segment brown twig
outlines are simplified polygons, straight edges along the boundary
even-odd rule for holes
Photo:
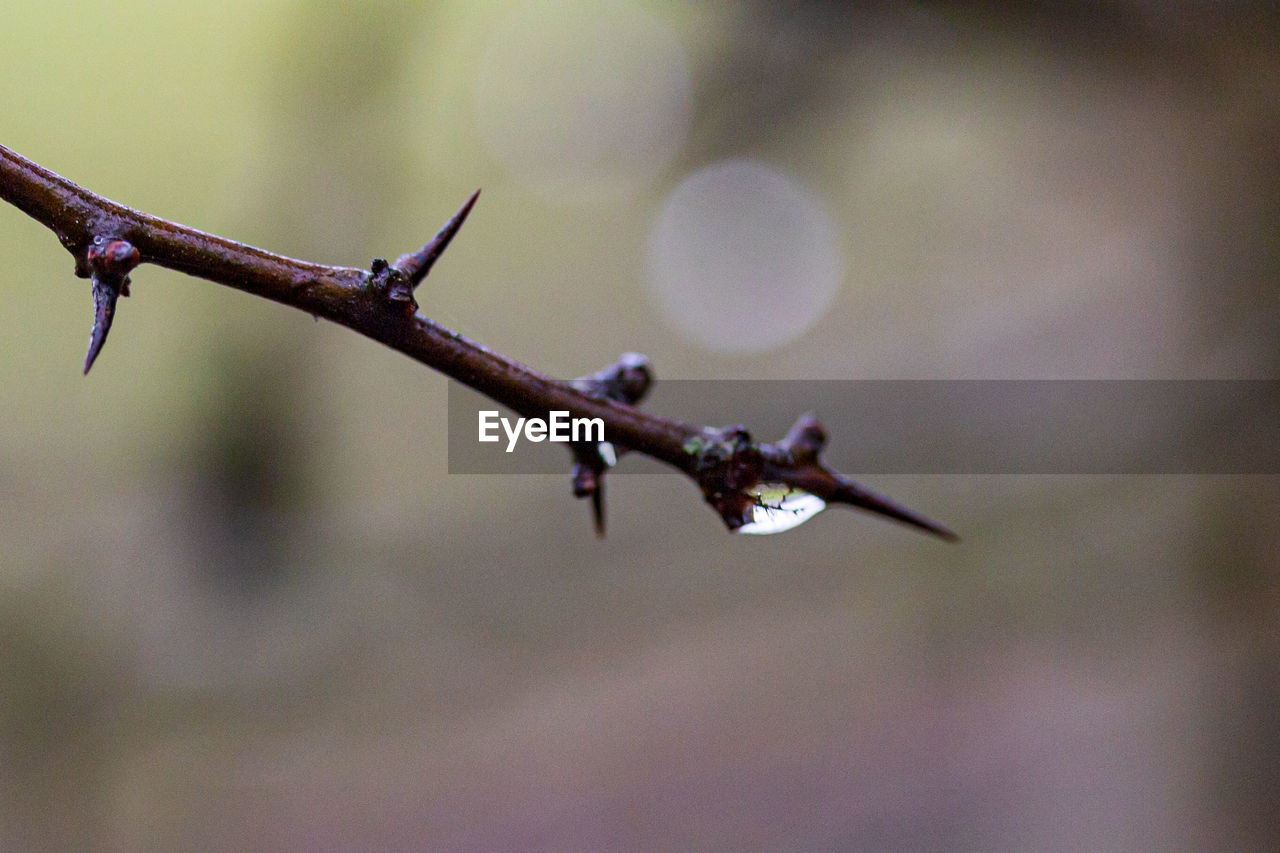
[[[199,277],[297,308],[357,331],[469,386],[525,417],[545,417],[550,410],[562,410],[577,418],[600,418],[616,448],[646,454],[691,476],[731,530],[744,525],[758,500],[750,490],[761,483],[779,483],[809,492],[830,503],[854,506],[889,517],[949,540],[957,538],[949,530],[864,489],[818,462],[818,454],[826,435],[813,416],[803,416],[786,438],[775,444],[753,443],[744,428],[699,427],[645,413],[635,407],[653,378],[643,357],[629,355],[601,373],[570,382],[557,381],[497,354],[418,314],[413,292],[460,227],[477,199],[474,194],[431,242],[391,264],[377,258],[368,270],[316,264],[281,256],[164,220],[102,198],[0,145],[0,197],[52,230],[74,258],[76,276],[93,279],[95,317],[86,373],[106,341],[119,295],[128,295],[128,274],[140,263],[150,263]],[[603,464],[598,448],[575,448],[574,492],[596,502],[598,530],[603,531]]]

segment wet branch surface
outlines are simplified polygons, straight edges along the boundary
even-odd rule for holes
[[[257,295],[332,321],[382,343],[478,391],[522,416],[545,418],[551,410],[568,411],[571,417],[602,418],[606,435],[619,452],[637,452],[664,462],[691,477],[731,531],[749,525],[764,504],[759,487],[771,483],[811,494],[828,503],[862,508],[948,540],[957,538],[948,529],[867,490],[819,462],[826,431],[811,414],[802,415],[783,440],[773,443],[754,442],[744,427],[702,427],[651,415],[636,407],[653,381],[648,359],[631,352],[596,374],[569,381],[556,380],[497,354],[419,314],[413,293],[462,225],[479,195],[473,195],[429,243],[390,262],[376,258],[368,270],[317,264],[285,257],[167,221],[102,198],[0,145],[0,197],[52,230],[74,259],[76,276],[90,279],[95,312],[85,373],[103,349],[119,297],[129,295],[129,275],[139,264],[150,263]],[[574,495],[592,498],[598,531],[603,532],[603,479],[611,463],[598,445],[572,446]]]

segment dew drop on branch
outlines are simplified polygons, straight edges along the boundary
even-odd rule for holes
[[[820,513],[826,506],[825,501],[813,494],[782,484],[771,483],[758,485],[747,491],[755,500],[750,521],[738,528],[735,532],[747,534],[772,534],[792,529]]]

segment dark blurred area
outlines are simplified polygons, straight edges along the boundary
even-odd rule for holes
[[[0,208],[0,383],[0,850],[1268,850],[1280,847],[1275,805],[1280,763],[1280,485],[1274,475],[867,476],[865,482],[961,532],[951,547],[878,519],[832,509],[779,536],[729,536],[689,482],[667,474],[610,480],[609,537],[601,542],[564,476],[463,477],[447,475],[445,379],[370,341],[269,302],[144,265],[91,376],[79,377],[92,302],[55,238],[14,208]],[[98,193],[158,215],[289,255],[356,267],[418,247],[479,186],[477,210],[417,295],[424,315],[553,376],[588,375],[630,350],[646,353],[662,379],[1277,379],[1280,351],[1280,17],[1271,7],[1188,4],[665,4],[576,2],[557,4],[45,4],[7,12],[0,48],[0,142]],[[826,418],[835,452],[857,429]]]

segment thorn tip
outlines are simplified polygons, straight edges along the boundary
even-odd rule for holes
[[[393,266],[407,278],[412,288],[416,288],[425,278],[434,264],[445,250],[459,230],[477,201],[481,190],[477,189],[429,242],[415,252],[400,256]]]
[[[90,273],[94,310],[94,320],[83,372],[87,375],[104,345],[112,324],[118,297],[129,295],[129,274],[141,261],[141,252],[126,239],[101,235],[95,235],[85,252],[84,263]]]
[[[846,478],[842,478],[841,487],[833,497],[833,501],[865,510],[900,522],[951,543],[960,542],[960,537],[951,530],[896,502],[861,487]]]
[[[82,374],[87,375],[97,358],[105,343],[113,321],[116,304],[120,291],[104,283],[96,276],[92,279],[92,290],[94,305],[94,317],[89,346]]]

